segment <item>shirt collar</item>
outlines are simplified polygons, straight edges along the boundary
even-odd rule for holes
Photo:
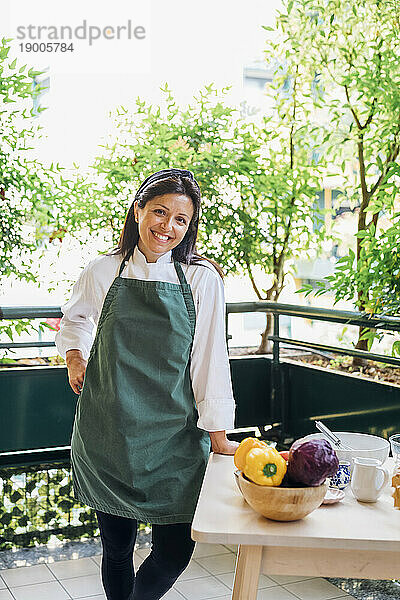
[[[134,263],[142,265],[146,265],[148,269],[151,265],[169,263],[173,262],[172,259],[172,250],[167,251],[166,253],[162,255],[157,259],[155,263],[149,263],[146,258],[137,245],[136,246],[133,255],[133,259]]]

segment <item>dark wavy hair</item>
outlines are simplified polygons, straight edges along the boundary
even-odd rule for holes
[[[222,279],[225,277],[221,267],[214,261],[198,253],[196,246],[201,200],[201,194],[197,185],[190,178],[183,176],[169,176],[154,182],[146,186],[135,198],[127,213],[119,241],[116,247],[105,255],[121,255],[125,258],[128,254],[132,252],[138,243],[139,237],[138,223],[136,222],[134,214],[134,205],[137,200],[139,208],[144,208],[147,202],[157,196],[168,194],[178,194],[187,196],[192,200],[194,212],[187,231],[181,242],[172,251],[172,256],[176,261],[187,264],[192,264],[205,266],[205,261],[211,263],[219,273]]]

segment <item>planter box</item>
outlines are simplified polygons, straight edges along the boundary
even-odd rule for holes
[[[2,416],[0,427],[0,466],[37,464],[43,462],[49,463],[69,457],[69,448],[76,405],[78,397],[69,386],[66,365],[58,366],[10,367],[0,369],[0,408]],[[248,427],[269,423],[270,361],[261,355],[260,357],[233,357],[230,361],[232,381],[237,407],[236,427]],[[19,454],[6,456],[1,453],[14,452]]]
[[[376,382],[354,375],[286,359],[281,365],[284,378],[284,395],[286,399],[286,427],[292,436],[296,438],[306,434],[315,432],[314,420],[323,420],[332,430],[363,432],[388,438],[392,433],[400,431],[400,387],[386,382]]]
[[[273,413],[271,405],[271,389],[272,359],[264,355],[256,356],[230,356],[232,384],[237,407],[236,414],[236,428],[242,428],[275,424],[282,437],[296,438],[315,431],[314,420],[323,420],[333,429],[366,432],[386,437],[400,429],[400,387],[386,383],[374,382],[340,372],[285,359],[279,364],[278,378],[281,388]],[[0,465],[36,464],[61,460],[69,457],[69,448],[77,397],[69,386],[66,365],[57,366],[22,367],[0,369],[0,408],[2,417],[0,427]],[[5,457],[4,452],[16,452]]]
[[[267,424],[270,424],[272,419],[271,412],[270,394],[271,384],[271,369],[272,361],[264,355],[254,356],[245,355],[230,357],[230,361],[232,385],[235,400],[237,405],[236,410],[236,428],[242,428],[256,426],[262,427]]]
[[[69,385],[65,366],[57,366],[45,367],[21,367],[0,369],[0,410],[2,416],[0,430],[0,453],[51,448],[51,452],[29,453],[26,457],[22,455],[8,458],[0,455],[0,465],[35,464],[36,462],[65,458],[69,453],[61,448],[69,445],[77,397],[72,390]]]

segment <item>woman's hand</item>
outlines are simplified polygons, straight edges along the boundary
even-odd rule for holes
[[[74,392],[79,395],[81,393],[81,389],[83,385],[85,370],[86,372],[87,361],[83,357],[81,351],[76,349],[68,350],[66,354],[66,360],[68,372],[69,383]]]
[[[240,443],[227,439],[225,430],[222,431],[208,432],[211,440],[212,452],[219,454],[233,455],[238,447]]]

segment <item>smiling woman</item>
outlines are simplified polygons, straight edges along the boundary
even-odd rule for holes
[[[182,241],[188,229],[188,226],[193,216],[194,210],[192,200],[188,196],[181,194],[165,194],[155,197],[147,202],[143,208],[139,208],[137,201],[134,207],[136,223],[138,223],[139,235],[138,247],[146,257],[149,262],[156,262],[157,258],[165,252],[174,248]]]
[[[170,168],[159,171],[149,176],[143,181],[127,214],[118,245],[107,255],[119,255],[126,256],[137,245],[146,256],[148,262],[154,262],[165,252],[172,251],[172,255],[177,261],[187,264],[214,267],[223,280],[224,273],[216,262],[199,254],[196,247],[201,198],[200,188],[192,173],[187,170]],[[156,235],[169,237],[167,244]],[[154,244],[156,239],[161,244],[156,248]]]
[[[234,428],[235,409],[225,337],[225,300],[220,266],[195,252],[201,197],[199,185],[190,170],[166,169],[150,175],[141,185],[127,214],[118,246],[112,252],[98,257],[83,270],[70,302],[62,307],[64,315],[56,339],[60,354],[66,355],[70,386],[79,394],[71,441],[71,456],[73,493],[78,500],[96,509],[103,546],[102,576],[107,598],[158,599],[170,588],[188,564],[194,549],[191,526],[211,447],[217,453],[234,455],[239,443],[227,440],[226,431]],[[134,549],[138,520],[152,524],[153,550],[135,575],[131,556],[126,556]],[[96,337],[92,339],[92,322],[97,324]]]

